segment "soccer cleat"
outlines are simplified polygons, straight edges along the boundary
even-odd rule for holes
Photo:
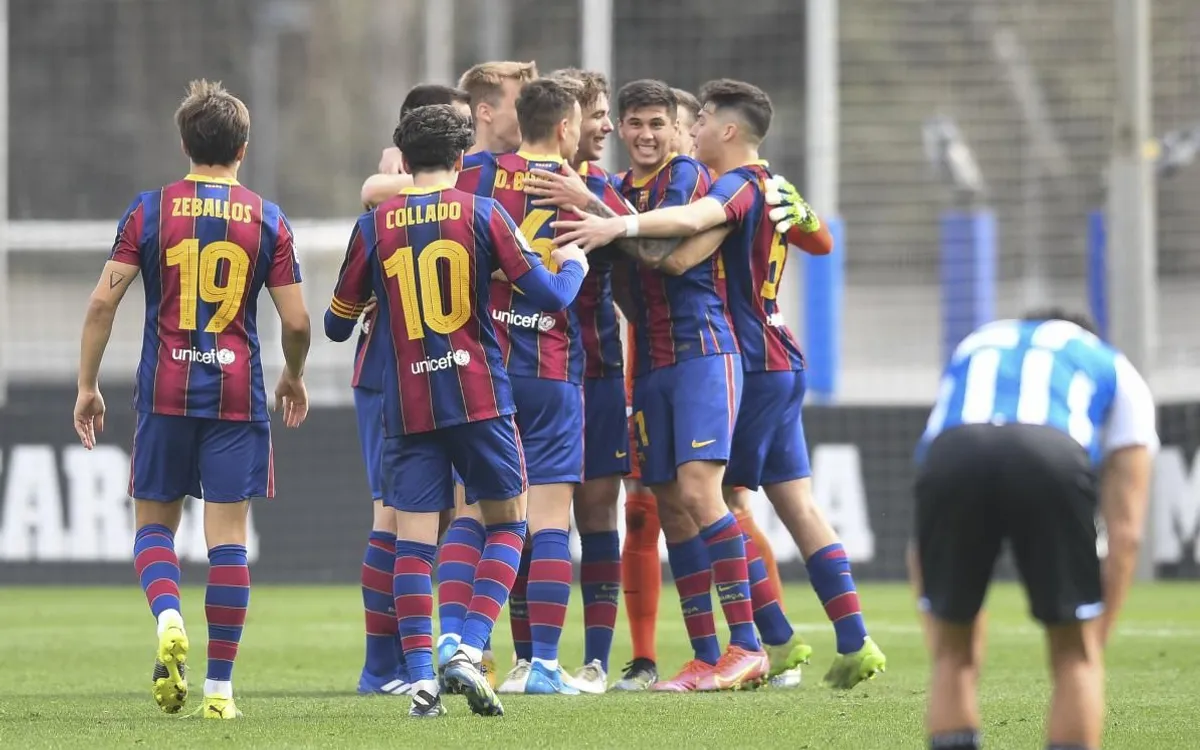
[[[886,656],[870,637],[866,637],[862,648],[850,654],[841,654],[836,658],[823,680],[824,684],[835,689],[851,689],[862,681],[872,679],[878,674],[886,671]]]
[[[593,660],[578,670],[571,679],[572,684],[582,693],[593,694],[602,694],[607,691],[607,675],[599,660]]]
[[[714,666],[697,659],[692,659],[684,665],[676,675],[669,680],[654,683],[650,690],[657,692],[690,692],[696,690],[699,682],[714,670]]]
[[[808,664],[813,650],[798,634],[794,634],[792,638],[784,644],[772,646],[764,644],[764,649],[768,655],[770,663],[769,677],[775,677],[786,671],[798,668],[802,664]]]
[[[459,641],[453,637],[445,637],[439,644],[437,648],[436,661],[438,668],[438,678],[439,688],[442,693],[449,694],[455,694],[455,692],[446,682],[444,676],[446,667],[458,649]]]
[[[448,714],[447,710],[440,700],[440,694],[434,693],[424,689],[418,689],[413,692],[409,714],[413,718],[438,718]]]
[[[522,659],[517,661],[516,665],[511,669],[503,683],[495,691],[502,694],[515,694],[524,693],[526,684],[530,673],[531,665],[529,661]]]
[[[481,666],[489,684],[494,690],[496,687],[496,667],[494,653],[489,649],[485,649],[482,654]]]
[[[242,713],[237,708],[232,698],[205,695],[202,706],[192,715],[205,719],[228,720],[242,718]]]
[[[769,678],[768,684],[771,688],[778,689],[789,689],[798,688],[802,682],[802,672],[800,667],[796,667],[784,671],[779,674]]]
[[[629,663],[625,665],[623,677],[613,685],[611,691],[646,691],[658,681],[657,667],[654,661],[646,658],[636,658]]]
[[[472,663],[467,655],[460,651],[447,663],[444,673],[444,678],[447,685],[458,693],[464,695],[472,712],[481,716],[503,716],[503,707],[496,693],[480,670],[479,666]]]
[[[730,645],[714,667],[698,681],[696,690],[704,692],[726,690],[735,690],[754,686],[766,678],[770,670],[770,659],[764,650],[750,651],[735,645]]]
[[[361,695],[407,695],[411,692],[412,686],[402,673],[398,673],[391,677],[380,677],[364,671],[360,676],[357,688],[357,692]]]
[[[178,713],[186,701],[188,690],[186,675],[186,663],[189,646],[188,638],[183,628],[182,618],[175,617],[166,622],[159,637],[159,642],[152,679],[153,683],[152,692],[156,702],[165,713]]]
[[[552,671],[540,664],[535,662],[531,666],[528,678],[525,684],[525,694],[542,694],[579,695],[580,691],[564,674],[562,668]]]

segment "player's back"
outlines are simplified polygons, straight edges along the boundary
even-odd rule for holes
[[[586,378],[604,378],[624,375],[624,362],[617,311],[612,290],[612,263],[595,252],[591,259],[589,271],[574,304],[574,308],[584,351]],[[579,166],[579,172],[593,195],[620,215],[633,213],[621,196],[612,176],[595,163],[585,162]]]
[[[291,229],[279,207],[232,180],[190,174],[184,179],[138,196],[125,214],[110,259],[139,266],[144,281],[146,308],[142,354],[137,375],[136,407],[140,412],[240,421],[268,421],[269,415],[263,381],[257,325],[257,301],[262,287],[298,283],[301,279]]]

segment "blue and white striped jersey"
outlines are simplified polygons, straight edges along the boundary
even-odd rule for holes
[[[1153,399],[1145,382],[1124,355],[1074,323],[1061,320],[1035,321],[1001,320],[980,327],[959,344],[943,374],[938,397],[917,450],[920,459],[926,448],[941,432],[960,425],[1017,423],[1049,426],[1068,434],[1087,451],[1095,464],[1111,451],[1133,445],[1158,446]]]

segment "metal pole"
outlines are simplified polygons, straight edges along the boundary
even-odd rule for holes
[[[511,0],[487,0],[482,6],[482,22],[478,25],[480,48],[483,60],[490,61],[508,59],[511,53],[512,45],[511,23],[512,19]]]
[[[0,408],[7,402],[8,374],[10,365],[4,353],[13,349],[2,344],[10,336],[9,315],[10,283],[8,271],[8,179],[9,175],[8,152],[8,124],[9,60],[8,37],[9,32],[8,13],[8,0],[0,0]]]
[[[1115,60],[1115,96],[1113,148],[1109,171],[1108,200],[1109,246],[1107,275],[1110,289],[1110,339],[1147,378],[1153,369],[1157,330],[1155,303],[1157,297],[1155,185],[1148,146],[1151,142],[1151,111],[1152,93],[1150,48],[1151,32],[1150,3],[1146,0],[1114,0]],[[1137,575],[1140,580],[1153,577],[1151,526],[1149,523],[1138,563]]]
[[[454,74],[454,0],[427,0],[424,29],[424,82],[450,85],[456,81]]]
[[[601,72],[611,80],[613,75],[612,67],[613,55],[613,0],[580,0],[581,34],[581,65],[583,69]],[[605,148],[600,165],[609,171],[613,168],[613,147]]]

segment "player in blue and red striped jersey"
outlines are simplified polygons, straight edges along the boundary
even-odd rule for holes
[[[465,694],[474,713],[499,716],[503,707],[478,667],[484,646],[515,577],[525,535],[526,472],[524,454],[514,417],[513,391],[490,315],[490,273],[500,271],[542,309],[561,309],[572,301],[587,269],[583,254],[573,247],[551,255],[563,271],[550,275],[498,203],[451,187],[472,137],[470,121],[446,104],[416,109],[402,121],[395,138],[416,185],[361,217],[354,230],[324,326],[334,341],[348,338],[361,311],[373,294],[380,302],[375,326],[389,334],[384,351],[384,444],[382,457],[386,503],[397,511],[397,546],[393,586],[398,627],[413,684],[411,716],[428,717],[444,714],[433,666],[431,572],[437,544],[438,514],[452,503],[451,468],[463,478],[469,503],[479,503],[488,539],[476,572],[461,644],[444,669],[446,684]]]
[[[138,195],[121,219],[112,252],[90,300],[83,330],[75,425],[84,446],[91,450],[103,425],[105,405],[98,388],[98,372],[117,308],[135,277],[142,274],[146,297],[145,330],[134,405],[138,414],[132,454],[130,488],[136,510],[135,566],[158,627],[158,646],[153,677],[153,695],[164,712],[177,713],[189,692],[185,670],[189,644],[179,606],[179,563],[173,545],[185,496],[202,497],[210,568],[205,604],[208,627],[208,667],[201,716],[229,720],[241,716],[234,703],[231,677],[250,597],[246,547],[249,498],[274,496],[270,422],[257,336],[257,301],[265,284],[281,316],[286,366],[274,396],[288,426],[297,427],[307,415],[308,402],[302,376],[310,338],[292,232],[279,207],[240,185],[236,178],[248,142],[249,114],[244,104],[217,84],[193,80],[176,114],[183,150],[191,162],[191,172],[181,181]]]

